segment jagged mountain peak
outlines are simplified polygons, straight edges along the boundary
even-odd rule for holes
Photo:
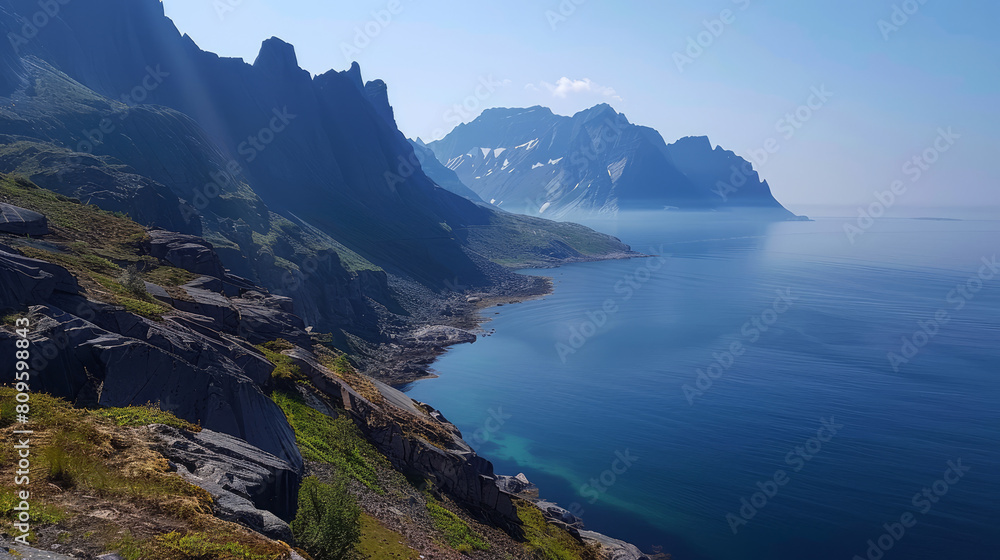
[[[590,108],[579,112],[572,117],[577,118],[582,117],[589,120],[594,119],[624,117],[624,114],[620,113],[610,105],[606,103],[601,103]]]
[[[368,98],[374,106],[377,113],[389,124],[394,128],[396,127],[395,115],[389,100],[387,83],[380,79],[376,79],[365,84],[364,90]]]
[[[668,145],[656,130],[630,123],[626,117],[605,102],[567,117],[557,115],[542,107],[490,110],[469,124],[458,127],[444,139],[428,144],[440,161],[483,199],[512,212],[561,218],[627,209],[656,210],[671,207],[684,209],[717,210],[749,207],[770,209],[778,219],[790,217],[744,160],[731,152],[714,150],[707,136],[690,136]],[[739,187],[719,191],[719,183],[730,181],[733,167],[749,170],[735,180]]]
[[[362,75],[362,71],[359,62],[354,61],[345,73],[345,74],[355,85],[359,91],[364,91],[364,83]]]
[[[276,37],[271,37],[263,42],[257,58],[253,64],[254,68],[268,75],[281,76],[304,75],[308,78],[308,72],[300,68],[294,46]]]

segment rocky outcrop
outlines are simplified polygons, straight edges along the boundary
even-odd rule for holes
[[[425,327],[413,333],[412,337],[404,342],[412,346],[419,346],[441,348],[464,343],[474,343],[477,339],[476,335],[468,331],[454,327],[438,325]]]
[[[475,454],[465,442],[456,436],[452,448],[445,450],[431,444],[425,440],[405,434],[398,421],[386,421],[386,414],[376,405],[356,392],[323,365],[308,351],[297,348],[283,352],[307,375],[314,386],[350,412],[369,438],[396,468],[404,472],[416,472],[434,482],[435,487],[448,494],[469,509],[505,528],[513,529],[518,522],[512,496],[500,490],[491,463]],[[392,405],[392,400],[399,397],[395,395],[386,402],[386,406],[395,406],[404,414],[412,414],[415,407]]]
[[[459,450],[443,450],[421,439],[408,437],[397,424],[370,428],[369,435],[373,442],[390,460],[396,467],[404,471],[416,471],[432,480],[435,486],[465,505],[469,510],[477,512],[501,527],[512,528],[518,523],[512,497],[498,487],[492,463],[474,453],[471,449]]]
[[[518,495],[533,494],[537,495],[538,488],[527,479],[526,475],[520,473],[515,476],[498,475],[497,480],[498,486],[504,491],[511,494]]]
[[[252,291],[238,298],[231,299],[232,304],[238,315],[237,333],[252,343],[260,343],[281,338],[297,344],[310,344],[309,336],[306,332],[303,320],[292,312],[294,303],[290,298]]]
[[[293,432],[280,409],[262,393],[259,385],[215,347],[206,344],[202,337],[175,324],[156,328],[142,321],[106,315],[100,306],[79,309],[106,324],[116,320],[123,330],[143,338],[134,338],[104,329],[91,322],[52,306],[31,307],[33,360],[33,389],[65,398],[77,403],[116,407],[154,403],[190,422],[246,440],[250,444],[285,460],[298,470],[304,465]],[[0,347],[13,346],[13,337],[0,332]],[[12,371],[0,380],[9,383]]]
[[[221,261],[210,243],[199,237],[163,230],[151,230],[147,243],[147,249],[149,254],[176,267],[198,274],[219,278],[224,277],[225,271]]]
[[[240,523],[270,538],[290,542],[294,541],[287,522],[294,518],[301,479],[300,472],[287,462],[231,436],[207,430],[194,433],[162,425],[149,426],[153,438],[161,444],[157,449],[168,459],[182,477],[213,495],[215,514],[223,519]]]
[[[588,531],[579,531],[579,537],[588,543],[597,545],[603,558],[607,560],[648,560],[648,556],[644,554],[635,546],[627,542],[612,538],[599,533]]]
[[[41,303],[47,300],[56,292],[75,294],[79,292],[78,281],[64,268],[44,261],[28,258],[15,253],[11,249],[0,246],[0,284],[3,288],[0,292],[0,310],[21,308],[27,305]]]
[[[50,233],[47,220],[45,216],[39,213],[14,206],[8,204],[0,203],[0,232],[18,235],[35,236],[42,236]]]

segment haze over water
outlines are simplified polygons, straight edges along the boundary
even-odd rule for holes
[[[1000,358],[1000,277],[983,264],[1000,251],[1000,221],[947,221],[883,218],[850,243],[843,230],[844,218],[764,225],[720,220],[706,215],[626,215],[613,222],[588,224],[618,236],[641,252],[662,252],[666,258],[590,263],[530,273],[553,276],[556,292],[544,299],[486,310],[494,335],[451,350],[434,366],[441,377],[410,385],[409,396],[441,409],[501,474],[524,473],[541,488],[543,497],[579,511],[589,528],[633,542],[648,551],[660,546],[677,560],[835,559],[866,558],[870,540],[877,541],[908,512],[916,524],[882,543],[891,545],[885,560],[996,559],[1000,487],[1000,384],[996,376]]]

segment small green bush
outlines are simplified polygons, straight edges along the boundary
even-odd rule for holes
[[[142,275],[135,264],[124,268],[118,277],[118,281],[125,290],[136,297],[145,298],[148,293]]]
[[[347,479],[339,476],[333,485],[324,484],[314,477],[304,479],[299,493],[298,512],[291,526],[294,535],[300,546],[317,560],[363,560],[363,556],[359,551],[358,547],[361,541],[361,510],[353,497],[347,490]]]

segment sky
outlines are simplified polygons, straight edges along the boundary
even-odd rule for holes
[[[685,136],[699,135],[752,161],[779,200],[792,210],[820,205],[867,208],[896,183],[895,207],[1000,206],[1000,35],[994,30],[1000,18],[1000,3],[984,0],[845,0],[838,2],[803,2],[799,0],[520,0],[459,3],[412,0],[163,0],[167,15],[205,50],[253,62],[263,40],[275,35],[295,45],[300,65],[314,74],[345,69],[358,60],[366,80],[385,79],[400,128],[407,136],[433,140],[491,107],[547,106],[566,116],[600,103],[609,103],[633,122],[657,129],[668,143]]]

